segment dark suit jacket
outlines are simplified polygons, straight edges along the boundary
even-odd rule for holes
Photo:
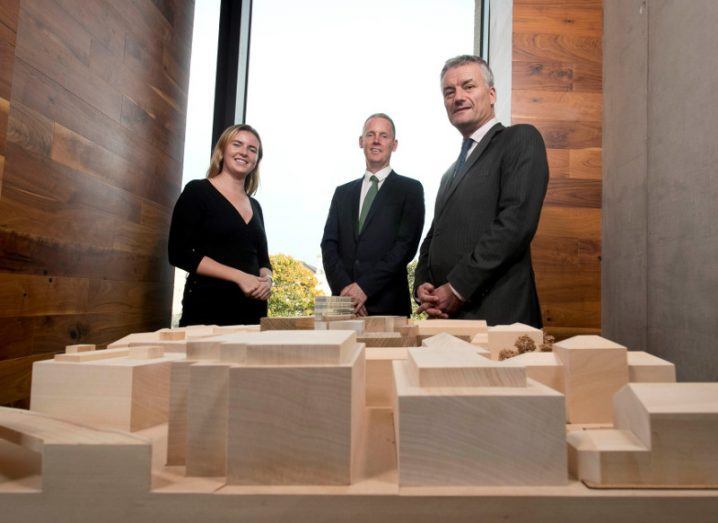
[[[344,287],[355,281],[367,295],[366,309],[370,315],[410,315],[411,309],[406,266],[414,257],[420,240],[424,221],[424,201],[422,184],[416,180],[399,175],[392,171],[385,179],[370,208],[361,233],[356,233],[362,178],[337,187],[332,200],[321,244],[324,269],[333,294],[338,295]]]
[[[536,231],[548,181],[548,169],[545,145],[537,129],[529,125],[517,125],[507,128],[497,123],[476,147],[456,176],[452,176],[453,166],[442,178],[436,201],[433,223],[422,244],[415,276],[415,287],[427,281],[436,286],[449,282],[467,301],[455,317],[484,319],[491,325],[518,322],[540,327],[542,323],[531,260],[530,244]]]

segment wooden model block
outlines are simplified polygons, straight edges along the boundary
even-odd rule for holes
[[[247,333],[226,338],[219,346],[219,358],[221,362],[248,365],[341,365],[356,348],[356,333],[347,331],[267,331],[260,333]]]
[[[191,362],[186,360],[171,362],[170,397],[168,420],[167,466],[186,465],[188,398]]]
[[[96,351],[77,352],[73,353],[59,354],[54,355],[54,360],[60,362],[76,362],[76,363],[124,357],[129,355],[129,348],[119,348],[117,349],[108,349]]]
[[[407,360],[407,348],[400,348],[366,347],[366,406],[370,407],[393,408],[395,392],[393,370],[393,361],[398,360]]]
[[[471,347],[442,347],[408,348],[408,363],[404,368],[411,376],[411,382],[424,389],[436,387],[450,388],[455,387],[467,388],[472,387],[526,387],[526,371],[524,367],[510,366],[506,365],[502,362],[496,362],[478,354],[471,344],[465,344]]]
[[[322,322],[343,321],[352,320],[357,317],[352,313],[350,314],[321,314],[315,315],[315,326],[317,321]]]
[[[189,384],[187,400],[187,434],[186,471],[188,476],[201,476],[205,477],[224,476],[226,472],[226,465],[228,390],[228,377],[229,365],[209,362],[199,362],[189,366]]]
[[[514,348],[516,341],[522,336],[527,336],[533,340],[538,351],[543,343],[543,332],[539,329],[519,323],[515,323],[510,325],[502,325],[490,326],[488,329],[488,347],[492,355],[492,359],[498,360],[499,352],[503,349],[509,348],[510,349]]]
[[[642,351],[628,351],[627,356],[629,376],[629,382],[665,382],[667,383],[676,381],[676,373],[674,364],[658,357]]]
[[[369,316],[364,318],[365,324],[365,332],[369,333],[376,332],[398,332],[400,327],[404,327],[409,325],[407,318],[402,316]]]
[[[38,361],[33,366],[33,376],[31,392],[31,409],[67,420],[105,429],[118,429],[132,432],[166,422],[168,417],[171,356],[150,360],[139,360],[118,357],[96,361],[74,362],[52,360]],[[109,350],[75,354],[63,356],[78,356],[91,355]],[[113,349],[128,352],[130,349]]]
[[[408,325],[400,326],[395,330],[400,333],[402,337],[402,342],[403,346],[410,347],[414,347],[419,344],[418,339],[418,334],[419,330],[418,326],[414,325],[406,324]]]
[[[260,331],[281,330],[314,330],[314,316],[302,316],[300,317],[264,317],[260,319]]]
[[[158,333],[160,341],[180,341],[186,339],[187,334],[188,333],[184,330],[161,329]]]
[[[403,346],[403,339],[401,334],[397,332],[373,332],[360,335],[357,339],[358,342],[366,344],[367,347],[399,347]]]
[[[527,352],[503,361],[507,365],[514,365],[525,368],[527,373],[527,377],[545,385],[559,392],[564,393],[564,367],[554,352]]]
[[[468,350],[487,358],[491,355],[488,349],[474,345],[455,336],[445,333],[441,333],[427,338],[422,341],[422,346],[434,349],[441,349],[450,350],[455,349],[467,351]]]
[[[69,345],[65,347],[65,354],[72,354],[84,352],[95,351],[97,346],[93,344],[77,344],[75,345]]]
[[[612,403],[613,395],[628,382],[628,372],[627,351],[625,347],[596,335],[583,335],[573,337],[554,344],[554,352],[563,365],[567,415],[569,423],[612,423]]]
[[[151,446],[148,441],[139,437],[117,432],[107,432],[71,423],[32,411],[0,407],[0,439],[5,439],[41,454],[42,478],[42,489],[44,495],[59,496],[74,491],[85,491],[98,493],[115,493],[123,496],[129,493],[141,495],[150,491]]]
[[[589,430],[570,433],[568,437],[571,471],[590,486],[609,488],[634,487],[691,488],[718,488],[718,453],[715,448],[718,435],[718,383],[633,383],[622,388],[614,397],[615,430]]]
[[[564,485],[567,480],[565,441],[565,419],[564,402],[561,394],[532,380],[519,387],[421,387],[409,361],[395,361],[393,365],[396,385],[395,422],[400,486]],[[436,382],[452,385],[454,378],[452,374],[438,374]],[[498,364],[487,359],[488,364]]]
[[[134,359],[152,359],[161,358],[164,354],[164,347],[157,345],[150,345],[146,346],[130,346],[129,351],[128,357]]]
[[[250,365],[239,364],[229,368],[229,406],[227,460],[227,480],[230,484],[253,485],[348,485],[356,473],[355,462],[362,428],[365,397],[365,362],[363,345],[356,343],[355,333],[346,331],[314,332],[314,341],[318,346],[317,360],[312,362],[308,356],[311,349],[307,347],[299,365],[289,351],[278,351],[264,363],[260,361]],[[326,350],[322,346],[323,341],[339,345],[336,352],[342,356],[339,362],[326,362]],[[346,343],[354,344],[348,352],[339,349]],[[252,345],[247,344],[247,355],[253,352]],[[336,335],[344,336],[344,340],[337,340]]]
[[[470,342],[473,337],[480,333],[486,333],[488,328],[485,320],[453,320],[431,319],[429,320],[418,320],[413,323],[419,327],[419,336],[423,338],[442,333],[450,334]]]
[[[354,320],[332,321],[327,323],[327,330],[350,330],[354,331],[359,335],[363,334],[365,329],[365,325],[364,320],[358,319]]]
[[[481,332],[483,333],[478,333],[471,338],[470,341],[471,344],[483,347],[488,347],[489,339],[488,332]]]

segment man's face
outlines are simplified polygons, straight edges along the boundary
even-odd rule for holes
[[[445,107],[450,121],[466,138],[494,116],[494,105],[496,98],[496,93],[494,87],[489,87],[486,83],[479,65],[475,63],[469,63],[449,69],[442,79],[441,84]]]
[[[390,122],[384,118],[380,117],[375,117],[366,122],[362,135],[359,139],[359,146],[363,148],[366,161],[366,166],[369,171],[375,172],[389,165],[392,152],[396,150],[398,142],[394,137]]]

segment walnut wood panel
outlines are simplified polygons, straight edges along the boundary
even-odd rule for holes
[[[140,0],[117,2],[106,0],[4,0],[0,4],[0,330],[0,404],[21,404],[28,397],[32,362],[62,350],[68,344],[84,342],[104,345],[131,332],[157,329],[170,323],[173,273],[166,259],[166,246],[171,209],[180,191],[194,3],[190,0]]]
[[[531,247],[543,317],[547,331],[562,338],[576,334],[596,333],[600,331],[600,228],[602,195],[601,160],[603,100],[602,91],[602,2],[598,0],[514,0],[513,22],[512,95],[512,123],[531,123],[539,129],[547,145],[550,171],[550,180],[538,231]]]

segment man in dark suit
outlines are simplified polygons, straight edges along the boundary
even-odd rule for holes
[[[356,312],[362,315],[410,315],[411,309],[406,267],[416,253],[424,223],[424,209],[423,188],[419,181],[396,174],[390,167],[390,159],[398,144],[393,121],[385,113],[371,115],[365,122],[358,144],[363,149],[366,161],[366,173],[361,178],[337,187],[333,196],[321,244],[324,269],[333,294],[352,297]]]
[[[548,181],[548,169],[545,145],[539,132],[531,125],[517,125],[506,128],[496,120],[494,110],[496,96],[491,69],[480,57],[460,56],[446,62],[440,76],[445,108],[451,124],[459,130],[464,138],[459,157],[442,178],[437,196],[432,226],[422,244],[415,276],[415,294],[426,312],[432,317],[485,319],[491,325],[518,322],[541,327],[542,322],[531,259],[530,244],[537,228]]]

